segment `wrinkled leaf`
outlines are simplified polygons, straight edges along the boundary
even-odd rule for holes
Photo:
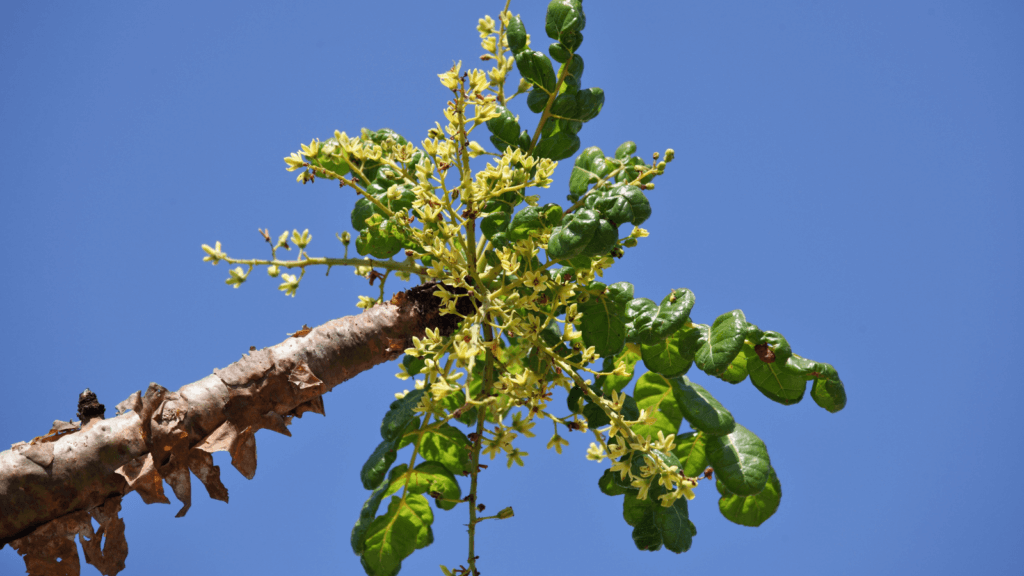
[[[445,423],[440,428],[423,431],[417,429],[409,432],[402,439],[399,448],[418,440],[419,454],[423,459],[440,462],[454,474],[461,475],[469,474],[471,468],[468,448],[470,444],[465,435],[459,430]]]
[[[707,331],[702,334],[701,345],[695,356],[695,362],[702,371],[714,376],[718,376],[724,372],[742,349],[744,343],[747,324],[742,310],[734,310],[718,317]]]
[[[717,476],[731,492],[741,495],[753,495],[761,491],[767,482],[771,466],[766,447],[761,439],[741,425],[736,424],[733,432],[725,436],[708,437],[706,453],[709,461]]]
[[[601,372],[610,372],[614,370],[616,366],[623,365],[626,369],[627,374],[623,376],[610,375],[608,376],[599,376],[595,383],[595,387],[606,395],[610,395],[613,390],[620,391],[631,381],[635,372],[635,366],[637,362],[642,357],[627,345],[620,353],[613,357],[604,357]]]
[[[672,379],[673,384],[678,387],[677,397],[680,411],[693,428],[712,436],[719,436],[731,433],[734,429],[735,422],[730,412],[723,407],[706,389],[683,376]]]
[[[845,407],[847,400],[845,388],[834,367],[828,364],[820,363],[819,368],[819,376],[815,378],[815,382],[812,388],[811,396],[818,405],[832,413],[838,412]]]
[[[547,249],[548,257],[554,260],[567,260],[580,256],[597,256],[607,254],[616,243],[618,239],[616,230],[606,221],[600,218],[599,214],[592,210],[582,209],[565,217],[561,225],[557,227],[552,231]]]
[[[389,410],[385,415],[382,423],[380,432],[382,437],[386,440],[393,440],[399,437],[406,429],[409,424],[415,417],[414,409],[418,404],[424,392],[423,390],[413,390],[400,399],[394,401],[389,405]]]
[[[657,438],[658,431],[662,432],[664,436],[677,433],[683,418],[677,395],[679,391],[678,386],[674,386],[672,381],[656,373],[648,372],[639,378],[635,387],[634,395],[639,409],[658,407],[658,411],[655,415],[656,421],[653,425],[639,424],[633,426],[634,432],[641,437],[649,435],[653,438]]]
[[[363,466],[360,474],[360,478],[364,487],[368,490],[373,490],[381,484],[390,467],[394,462],[397,456],[396,440],[384,440],[379,444]]]
[[[375,519],[367,529],[362,557],[365,567],[370,574],[381,575],[395,574],[400,569],[402,560],[407,557],[415,550],[427,546],[432,540],[430,526],[433,521],[433,514],[427,501],[423,496],[416,494],[409,494],[402,498],[393,495],[386,513]]]
[[[716,480],[716,487],[721,495],[719,502],[719,510],[725,518],[737,524],[754,527],[759,526],[776,512],[781,501],[781,485],[773,467],[769,473],[768,480],[763,490],[754,495],[740,496],[730,491],[720,480]]]
[[[451,510],[458,504],[457,500],[461,499],[461,489],[456,479],[449,469],[441,463],[428,460],[420,463],[410,472],[406,464],[396,467],[392,473],[387,491],[383,496],[391,495],[404,488],[415,494],[421,494],[440,493],[444,499],[434,501],[438,507],[445,510]]]
[[[785,405],[797,404],[803,397],[807,387],[806,383],[807,379],[799,370],[790,367],[789,358],[785,361],[780,361],[778,357],[771,363],[765,363],[755,354],[748,357],[746,363],[751,381],[757,389],[770,399]]]
[[[673,453],[680,461],[680,472],[687,477],[695,477],[702,474],[708,465],[705,452],[707,435],[697,432],[680,433],[676,438]]]

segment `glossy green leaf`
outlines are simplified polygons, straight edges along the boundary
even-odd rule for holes
[[[506,28],[506,36],[509,48],[513,54],[517,54],[526,48],[527,44],[527,33],[520,16],[516,15],[511,17]]]
[[[660,549],[662,545],[676,553],[688,551],[696,534],[696,529],[688,517],[688,505],[686,499],[675,500],[672,507],[663,507],[652,498],[638,500],[634,492],[627,492],[624,497],[623,516],[627,523],[634,527],[632,535],[635,544],[639,550],[654,551]]]
[[[803,397],[807,387],[806,382],[808,378],[802,374],[798,368],[790,368],[789,358],[785,361],[780,361],[777,356],[773,363],[767,363],[761,360],[757,354],[751,354],[747,359],[746,364],[752,384],[767,397],[782,404],[787,405],[798,403]]]
[[[441,463],[432,461],[424,461],[419,464],[410,472],[406,464],[396,467],[391,477],[385,497],[405,488],[415,494],[427,494],[440,493],[445,500],[436,500],[435,503],[440,509],[451,510],[458,504],[457,500],[461,499],[461,489],[456,479],[449,469]]]
[[[548,137],[542,137],[533,151],[533,155],[543,158],[547,158],[553,160],[561,160],[569,157],[579,149],[580,145],[580,140],[574,133],[559,132]]]
[[[565,43],[572,34],[581,32],[585,28],[586,20],[580,0],[553,0],[548,6],[545,21],[545,31],[549,38]]]
[[[380,432],[381,436],[386,440],[395,440],[404,432],[411,421],[416,418],[414,409],[419,403],[424,391],[422,390],[413,390],[400,399],[394,401],[389,405],[389,410],[384,416]]]
[[[506,232],[511,221],[511,214],[500,211],[488,214],[481,219],[480,224],[480,229],[484,236],[489,239],[498,233]]]
[[[569,410],[574,413],[578,414],[582,413],[584,406],[584,393],[582,389],[577,386],[573,386],[569,392],[566,402]]]
[[[693,538],[696,534],[696,530],[688,515],[688,502],[684,497],[674,501],[672,506],[666,507],[659,505],[654,508],[654,522],[667,549],[678,554],[688,551],[691,547]]]
[[[641,345],[642,355],[647,368],[668,377],[679,376],[687,373],[693,361],[695,353],[699,345],[700,331],[695,327],[684,326],[664,340],[651,345]]]
[[[731,433],[735,427],[735,422],[730,412],[721,405],[706,389],[682,376],[671,380],[680,389],[677,394],[680,411],[693,428],[712,436],[719,436]]]
[[[549,45],[549,49],[548,51],[552,59],[560,63],[565,63],[570,57],[572,53],[563,45],[558,42],[556,42]]]
[[[550,59],[542,52],[525,49],[515,55],[515,62],[520,75],[527,81],[549,94],[555,92],[556,78],[553,66]]]
[[[602,109],[605,101],[605,96],[603,90],[599,88],[593,87],[586,89],[581,89],[576,94],[577,113],[576,118],[584,123],[598,116]]]
[[[654,424],[637,424],[632,427],[634,431],[640,438],[648,435],[655,440],[659,431],[665,436],[677,433],[683,418],[683,414],[679,405],[679,389],[671,380],[653,372],[648,372],[639,378],[635,386],[634,395],[639,409],[652,409],[657,406],[658,410],[654,415],[656,419]]]
[[[617,232],[608,222],[600,218],[597,212],[587,209],[582,209],[564,217],[561,225],[557,227],[552,231],[547,249],[548,257],[554,260],[567,260],[580,256],[595,256],[607,254],[618,240]]]
[[[598,377],[595,382],[596,389],[600,390],[606,395],[610,395],[612,391],[621,391],[632,379],[635,372],[635,366],[637,362],[642,357],[631,348],[627,346],[614,357],[604,357],[601,372],[610,372],[614,370],[616,366],[623,365],[626,370],[626,375],[622,376],[611,375]]]
[[[585,405],[583,411],[583,415],[587,418],[588,424],[588,428],[598,428],[606,425],[610,423],[610,419],[601,407],[585,398]],[[625,420],[637,420],[639,417],[639,409],[636,400],[631,396],[625,395],[620,413]]]
[[[725,518],[737,524],[754,527],[759,526],[776,512],[781,501],[781,485],[773,467],[769,473],[768,480],[763,490],[753,495],[741,496],[730,491],[720,480],[716,480],[716,487],[721,495],[719,502],[719,510]]]
[[[677,435],[673,452],[680,462],[680,472],[687,477],[696,477],[702,474],[708,465],[706,454],[706,442],[708,435],[697,432],[688,432]]]
[[[652,211],[648,200],[639,187],[625,184],[617,184],[609,188],[591,193],[585,200],[585,205],[601,214],[603,218],[610,220],[615,226],[627,223],[639,226],[650,217]]]
[[[397,456],[396,440],[383,440],[376,448],[364,464],[361,470],[360,477],[363,486],[368,490],[374,490],[382,483],[389,469],[394,462]]]
[[[514,242],[527,238],[533,233],[540,233],[544,227],[541,217],[542,213],[541,208],[536,206],[526,206],[518,212],[514,216],[506,231],[510,241]]]
[[[625,494],[631,490],[625,487],[620,479],[620,472],[612,472],[609,468],[599,479],[598,483],[600,491],[609,496],[615,496]]]
[[[409,230],[392,220],[386,220],[380,214],[375,214],[366,220],[367,225],[360,233],[355,242],[358,254],[384,259],[392,257],[405,247],[414,245]]]
[[[595,183],[599,180],[599,176],[594,172],[594,160],[598,158],[603,160],[604,156],[600,148],[593,146],[583,150],[576,158],[569,182],[569,189],[571,193],[579,195],[586,191],[589,184]]]
[[[749,328],[747,337],[754,345],[763,344],[767,346],[770,353],[769,358],[774,358],[774,362],[786,362],[792,355],[792,350],[787,340],[780,333],[772,331],[766,331],[760,334],[758,338],[753,338]]]
[[[535,88],[530,91],[527,96],[527,105],[530,110],[535,113],[542,113],[547,106],[550,96],[550,95],[542,90]]]
[[[485,123],[492,135],[490,139],[493,145],[502,153],[509,145],[514,149],[519,148],[519,138],[521,129],[515,117],[506,107],[498,105],[497,108],[498,116],[490,119]]]
[[[732,384],[738,384],[744,381],[748,375],[748,359],[752,357],[756,359],[756,354],[753,348],[748,344],[744,343],[740,351],[728,366],[720,374],[716,374],[718,378]]]
[[[365,534],[377,513],[381,501],[390,484],[386,483],[381,483],[364,504],[361,510],[350,537],[350,543],[353,550],[357,555],[361,555],[365,546]]]
[[[819,374],[816,378],[810,395],[818,405],[832,413],[838,412],[845,407],[847,400],[845,388],[834,367],[828,364],[819,363]]]
[[[626,342],[636,342],[642,344],[655,344],[671,336],[685,324],[689,317],[689,313],[694,304],[694,295],[690,290],[683,288],[674,290],[662,300],[662,305],[657,305],[647,298],[638,298],[631,301],[627,307],[626,314],[627,319],[626,334]]]
[[[592,297],[585,303],[579,304],[577,309],[580,315],[580,329],[583,335],[583,341],[586,346],[593,346],[598,354],[603,357],[610,357],[620,353],[625,342],[625,319],[616,302],[606,295]]]
[[[637,146],[635,142],[631,141],[625,141],[616,150],[614,155],[616,159],[622,160],[626,160],[636,152]]]
[[[771,466],[767,450],[763,442],[754,434],[741,425],[736,424],[733,432],[725,436],[713,436],[708,438],[706,452],[709,463],[714,468],[716,476],[734,493],[741,495],[753,495],[761,491],[767,482]]]
[[[393,495],[386,513],[375,519],[366,532],[362,559],[369,574],[386,575],[396,574],[401,566],[401,561],[417,549],[427,546],[433,538],[429,528],[433,521],[433,514],[426,499],[417,494],[409,494],[402,498]]]
[[[399,448],[418,440],[419,454],[424,460],[430,460],[439,462],[445,466],[454,474],[461,475],[468,474],[471,469],[468,448],[470,444],[465,435],[459,430],[445,423],[440,428],[423,431],[417,429],[409,432],[402,439]]]
[[[701,345],[695,356],[695,362],[699,368],[710,375],[717,376],[724,372],[742,349],[744,343],[747,324],[742,310],[735,310],[718,316],[708,331],[702,334]]]

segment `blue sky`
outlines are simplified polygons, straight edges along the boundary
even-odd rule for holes
[[[587,1],[584,84],[606,90],[606,108],[580,132],[584,143],[610,151],[633,139],[643,155],[672,146],[678,157],[652,193],[651,238],[613,269],[611,280],[632,280],[639,296],[656,298],[685,285],[698,296],[693,318],[704,323],[738,307],[758,326],[783,332],[797,353],[835,365],[847,386],[849,407],[832,416],[808,400],[787,408],[762,397],[748,382],[737,387],[695,375],[743,424],[765,439],[784,491],[780,511],[759,529],[736,526],[719,516],[714,488],[701,485],[689,511],[700,532],[686,555],[638,552],[621,517],[621,499],[602,496],[595,483],[603,468],[583,459],[588,440],[579,435],[559,458],[535,438],[525,468],[492,467],[482,478],[481,499],[491,510],[514,506],[515,519],[482,524],[479,566],[484,574],[623,570],[812,574],[1009,572],[1019,567],[1021,451],[1016,421],[1022,399],[1015,342],[1021,320],[1024,160],[1024,10],[1018,2],[699,3]],[[340,255],[334,233],[348,230],[352,195],[324,183],[300,187],[280,159],[314,137],[389,126],[417,143],[441,116],[448,95],[435,76],[456,61],[478,63],[477,17],[499,12],[500,2],[215,4],[184,1],[170,4],[24,3],[8,6],[0,23],[0,216],[9,254],[0,294],[0,345],[7,357],[0,414],[0,446],[32,438],[74,415],[78,393],[88,386],[109,407],[154,381],[174,390],[238,359],[250,346],[272,346],[298,327],[356,313],[357,295],[376,293],[347,270],[308,274],[295,299],[282,296],[272,279],[257,274],[238,291],[224,286],[228,267],[203,264],[200,244],[220,241],[231,256],[265,256],[257,228],[310,230],[316,255]],[[219,457],[232,503],[211,502],[200,489],[186,518],[174,519],[177,506],[144,506],[136,494],[125,498],[129,574],[362,573],[347,538],[365,496],[357,471],[376,444],[378,422],[401,383],[388,364],[345,383],[326,397],[327,416],[296,420],[292,439],[261,431],[257,477],[247,482]],[[439,573],[436,567],[465,561],[465,509],[436,513],[435,544],[406,560],[404,574]],[[542,50],[544,2],[512,3]],[[0,573],[21,573],[21,559],[9,547],[0,551]],[[544,200],[563,201],[569,170],[562,168]]]

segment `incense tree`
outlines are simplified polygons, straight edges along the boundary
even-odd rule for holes
[[[603,110],[604,91],[584,85],[581,49],[586,21],[581,0],[555,0],[548,5],[544,33],[552,41],[545,52],[537,49],[519,17],[505,7],[496,20],[485,16],[477,26],[488,70],[464,69],[460,62],[437,76],[450,93],[441,121],[413,141],[385,128],[312,140],[284,159],[301,184],[334,184],[354,194],[350,223],[356,234],[340,233],[341,256],[315,256],[310,231],[261,232],[270,252],[266,258],[235,258],[218,242],[203,246],[207,263],[232,265],[226,283],[238,289],[257,270],[280,279],[279,290],[294,298],[311,267],[349,267],[375,287],[373,295],[359,297],[363,314],[297,332],[278,346],[255,350],[238,362],[176,392],[151,387],[118,405],[131,430],[107,440],[133,446],[104,481],[109,499],[135,489],[147,501],[165,501],[160,481],[169,483],[188,511],[190,472],[201,480],[213,497],[227,497],[209,453],[230,451],[235,467],[250,477],[255,465],[254,431],[265,428],[287,433],[291,417],[322,410],[321,394],[372,365],[400,358],[398,379],[405,381],[391,406],[381,406],[380,442],[358,472],[369,495],[355,522],[350,544],[369,575],[397,574],[405,558],[431,543],[434,512],[467,515],[467,556],[440,568],[447,575],[476,575],[481,555],[474,539],[484,520],[511,518],[511,507],[485,515],[476,493],[491,460],[518,467],[529,462],[527,440],[545,429],[546,447],[560,452],[571,435],[588,439],[587,459],[608,464],[594,480],[605,495],[620,498],[637,549],[687,552],[697,531],[686,504],[695,497],[718,497],[721,514],[740,525],[759,526],[779,508],[782,487],[763,440],[742,425],[699,381],[751,382],[761,394],[785,406],[801,401],[809,385],[812,401],[834,413],[847,403],[843,385],[833,366],[796,355],[783,334],[756,326],[739,309],[706,316],[695,314],[695,293],[681,286],[664,294],[645,294],[643,282],[602,283],[605,273],[634,250],[659,250],[642,226],[659,206],[655,184],[674,160],[673,149],[642,155],[631,140],[610,151],[582,146],[581,130]],[[50,511],[2,536],[46,569],[44,547],[28,542],[63,509],[69,516],[116,518],[115,506],[90,501]],[[86,417],[10,453],[41,466],[55,457],[39,447],[98,428]],[[565,192],[565,203],[541,203],[538,191],[553,186]],[[551,178],[559,162],[573,162],[569,181],[556,184]],[[517,117],[508,105],[522,97],[530,114]],[[394,278],[409,284],[389,298]],[[72,521],[60,534],[86,530]]]

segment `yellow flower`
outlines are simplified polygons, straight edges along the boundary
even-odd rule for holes
[[[547,449],[554,447],[557,453],[560,454],[562,453],[562,446],[565,445],[565,446],[569,445],[569,442],[556,433],[550,440],[547,444]]]
[[[438,75],[443,85],[451,90],[455,90],[458,85],[458,79],[461,66],[461,61],[458,61],[451,69],[444,73]]]

